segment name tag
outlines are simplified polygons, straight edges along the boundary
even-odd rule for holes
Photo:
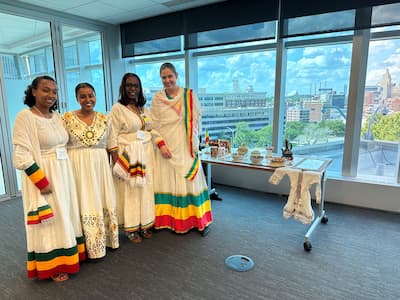
[[[145,138],[145,132],[143,130],[139,130],[138,132],[137,130],[137,139],[140,140],[144,140]]]
[[[59,160],[63,160],[67,159],[67,152],[66,148],[56,148],[56,158]]]

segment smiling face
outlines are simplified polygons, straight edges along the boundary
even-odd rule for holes
[[[79,103],[81,107],[82,111],[88,112],[92,112],[96,103],[96,98],[95,93],[93,89],[89,87],[81,87],[77,92],[77,100]]]
[[[58,91],[56,83],[54,81],[46,79],[43,79],[38,82],[37,88],[33,88],[32,90],[32,94],[35,98],[35,104],[40,110],[47,111],[53,106],[57,99],[57,91]]]
[[[169,68],[165,68],[161,70],[160,75],[164,88],[168,90],[172,90],[176,88],[176,83],[178,75],[178,74],[173,71],[173,70]]]
[[[140,84],[138,79],[134,76],[130,76],[126,79],[125,86],[125,92],[127,97],[130,101],[130,103],[136,103],[136,99],[139,97],[140,89]]]

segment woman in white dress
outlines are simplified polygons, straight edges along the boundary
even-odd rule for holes
[[[65,113],[63,117],[65,125],[69,134],[69,140],[67,147],[75,177],[80,208],[80,213],[87,254],[90,259],[103,258],[106,254],[106,247],[113,249],[119,248],[118,231],[118,225],[116,213],[116,205],[114,185],[107,152],[107,143],[110,137],[111,129],[111,123],[107,116],[99,112],[94,111],[94,107],[96,103],[95,89],[90,83],[81,83],[76,86],[75,91],[76,98],[82,108],[75,111]]]
[[[69,275],[79,271],[79,261],[84,260],[86,255],[80,220],[76,189],[71,166],[67,153],[66,146],[68,139],[68,134],[63,125],[62,119],[56,111],[57,105],[57,87],[54,79],[48,76],[42,76],[34,79],[25,92],[24,104],[31,107],[20,112],[16,118],[13,131],[14,157],[14,166],[21,171],[22,192],[28,255],[27,269],[29,278],[45,279],[50,278],[58,282],[67,280]]]
[[[151,106],[151,112],[153,120],[153,128],[158,131],[165,140],[165,145],[159,145],[160,151],[156,151],[155,174],[155,194],[156,212],[155,229],[167,228],[177,233],[184,233],[196,228],[204,237],[209,233],[209,226],[212,222],[211,203],[198,152],[199,147],[198,130],[200,126],[201,109],[197,98],[192,90],[180,87],[176,83],[178,75],[174,66],[170,63],[164,63],[160,68],[160,75],[164,88],[153,96]]]
[[[119,91],[119,99],[117,103],[113,105],[110,115],[112,122],[112,127],[115,139],[114,144],[118,151],[112,153],[114,165],[113,172],[115,185],[117,196],[117,211],[119,223],[124,226],[124,229],[130,241],[134,243],[140,243],[143,238],[150,238],[152,235],[150,229],[153,225],[155,216],[153,182],[153,162],[154,158],[153,143],[161,142],[161,138],[157,136],[156,132],[152,130],[149,112],[145,107],[145,100],[140,79],[136,74],[130,73],[126,73],[122,79]]]

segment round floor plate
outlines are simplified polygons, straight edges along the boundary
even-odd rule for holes
[[[242,272],[251,270],[254,266],[254,263],[252,259],[246,256],[240,255],[233,255],[226,258],[225,263],[227,267],[235,271]]]

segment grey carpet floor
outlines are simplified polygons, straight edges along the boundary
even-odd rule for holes
[[[400,215],[327,203],[326,207],[329,223],[318,227],[311,238],[313,248],[311,252],[303,251],[303,237],[309,227],[291,219],[287,220],[282,217],[282,209],[286,201],[284,197],[218,185],[218,190],[224,201],[212,201],[214,221],[210,234],[203,239],[196,231],[185,235],[178,235],[165,231],[158,232],[150,239],[140,244],[130,244],[121,232],[120,238],[121,246],[117,251],[108,252],[106,257],[98,261],[82,263],[80,272],[65,283],[56,283],[49,281],[27,280],[26,275],[26,252],[21,199],[0,202],[0,251],[2,266],[0,273],[0,299],[286,299],[400,299]],[[242,254],[253,259],[255,267],[247,272],[237,272],[227,268],[224,263],[227,256]]]

